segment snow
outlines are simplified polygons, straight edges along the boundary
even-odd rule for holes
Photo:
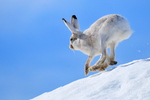
[[[90,76],[86,78],[80,79],[62,87],[60,87],[50,92],[43,93],[43,94],[32,99],[30,100],[150,100],[150,58],[146,59],[133,61],[129,63],[121,65],[113,69],[111,69],[107,71],[93,75]]]

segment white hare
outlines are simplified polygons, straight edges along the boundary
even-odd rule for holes
[[[130,26],[127,20],[121,16],[116,14],[110,14],[112,15],[107,15],[99,19],[95,22],[87,29],[83,32],[80,29],[80,27],[76,16],[74,15],[72,15],[71,19],[71,23],[70,23],[63,18],[62,19],[66,25],[72,33],[72,35],[70,39],[70,48],[74,50],[79,50],[89,56],[86,62],[85,67],[85,74],[87,75],[89,71],[97,71],[95,70],[102,71],[110,65],[114,65],[118,63],[115,61],[115,49],[119,42],[129,38],[133,32],[130,28]],[[100,59],[96,62],[96,64],[90,67],[90,63],[95,56],[100,55],[101,53],[101,55]],[[107,48],[110,48],[110,55],[108,55],[107,50]]]

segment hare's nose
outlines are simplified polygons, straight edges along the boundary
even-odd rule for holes
[[[70,44],[70,49],[74,49],[75,48],[71,45]]]

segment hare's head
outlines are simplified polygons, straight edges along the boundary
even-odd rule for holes
[[[72,36],[70,38],[70,47],[69,45],[70,49],[72,49],[77,50],[79,46],[78,41],[79,38],[82,33],[80,30],[80,27],[76,16],[74,15],[72,15],[71,19],[71,23],[67,21],[63,18],[61,19],[63,20],[65,24],[72,33]]]

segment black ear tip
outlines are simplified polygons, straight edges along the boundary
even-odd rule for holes
[[[68,22],[63,18],[61,19],[66,22]]]
[[[72,15],[73,18],[76,19],[77,19],[76,15]]]

